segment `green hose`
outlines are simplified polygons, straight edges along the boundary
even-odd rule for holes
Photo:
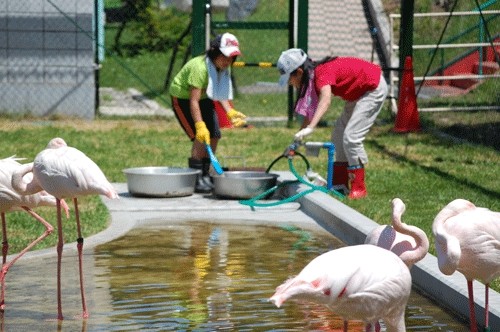
[[[239,203],[243,205],[247,205],[251,207],[268,207],[275,206],[291,202],[316,190],[318,190],[328,194],[332,193],[339,197],[343,199],[345,196],[334,190],[329,190],[325,187],[316,185],[310,182],[304,180],[298,173],[293,165],[292,158],[288,158],[288,162],[290,170],[297,180],[285,181],[248,200],[240,200]],[[256,202],[267,196],[279,188],[286,185],[293,184],[296,183],[301,183],[306,185],[311,188],[284,199],[272,202],[262,203]],[[270,168],[280,159],[288,156],[282,155],[273,161],[266,171],[269,172]],[[309,169],[309,163],[307,159],[301,153],[296,152],[294,153],[302,157]]]

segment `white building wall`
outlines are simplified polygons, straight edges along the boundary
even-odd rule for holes
[[[95,102],[94,49],[94,35],[93,28],[94,0],[0,0],[0,113],[21,114],[31,114],[37,116],[66,115],[90,119],[94,118],[96,106]]]

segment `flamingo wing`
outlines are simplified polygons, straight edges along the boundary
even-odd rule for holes
[[[411,276],[407,267],[396,255],[389,251],[372,245],[365,245],[350,246],[330,251],[315,258],[295,277],[287,281],[276,289],[275,294],[269,299],[278,306],[289,299],[302,299],[325,305],[331,310],[345,319],[356,319],[371,323],[383,318],[396,321],[400,324],[404,313],[405,306],[411,290]]]
[[[116,196],[116,193],[97,164],[87,157],[83,152],[71,147],[60,147],[55,149],[46,149],[39,153],[35,159],[34,166],[34,172],[42,187],[48,192],[57,197],[72,197],[84,195],[100,194],[108,196]]]

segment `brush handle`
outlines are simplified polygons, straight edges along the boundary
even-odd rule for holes
[[[207,151],[210,159],[215,171],[220,175],[223,174],[223,170],[218,161],[212,150],[210,145],[209,144],[205,144],[206,148]]]

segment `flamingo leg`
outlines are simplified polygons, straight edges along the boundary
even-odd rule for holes
[[[62,254],[64,242],[63,235],[62,227],[61,210],[61,201],[58,197],[56,200],[57,208],[57,221],[58,233],[57,256],[58,256],[57,263],[57,296],[58,316],[57,320],[63,320],[62,308],[61,295],[61,268]]]
[[[7,234],[6,221],[5,217],[5,213],[2,212],[1,214],[2,226],[2,251],[3,257],[2,264],[5,264],[8,252],[9,247],[8,243]]]
[[[5,213],[1,212],[2,228],[2,252],[3,256],[2,263],[2,267],[6,262],[6,260],[9,246],[8,245],[7,233],[6,224]],[[0,311],[3,312],[5,308],[4,308],[5,280],[4,276],[2,274],[1,278],[0,303]]]
[[[468,291],[469,299],[470,320],[470,331],[473,332],[477,332],[477,325],[476,321],[474,303],[473,288],[473,284],[472,280],[467,280]]]
[[[489,283],[486,283],[485,286],[485,327],[484,331],[490,331],[489,326]]]
[[[343,332],[347,332],[348,330],[348,321],[346,320],[344,320],[343,325]]]
[[[4,301],[3,295],[4,297],[5,276],[12,265],[22,256],[32,248],[46,237],[53,232],[53,228],[51,224],[50,224],[37,214],[29,208],[24,207],[22,208],[26,211],[37,220],[45,226],[45,230],[43,234],[33,241],[25,248],[13,259],[7,264],[4,263],[1,274],[2,290],[2,306],[1,310],[3,310],[4,305]],[[2,223],[4,220],[2,218]],[[6,237],[3,238],[6,240]]]
[[[380,323],[378,321],[374,324],[370,323],[365,326],[365,332],[380,332],[381,330]]]
[[[74,198],[75,213],[77,225],[77,235],[78,233],[77,245],[79,261],[80,286],[82,302],[83,318],[88,318],[89,316],[87,310],[85,297],[83,277],[83,253],[82,255],[83,247],[83,243],[84,241],[81,232],[81,227],[78,207],[77,198]]]

